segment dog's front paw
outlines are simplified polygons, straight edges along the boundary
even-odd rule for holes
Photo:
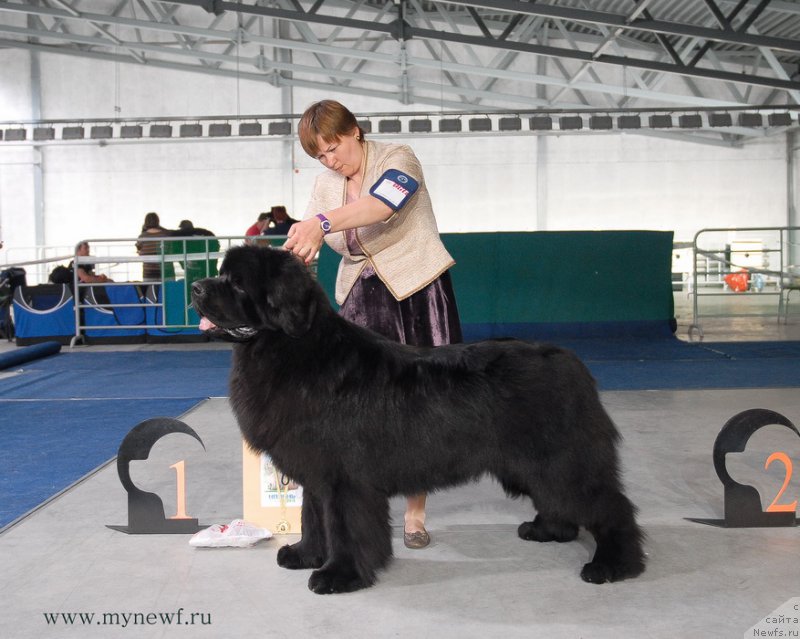
[[[308,582],[309,589],[318,594],[328,594],[350,592],[365,588],[371,585],[359,577],[355,570],[341,567],[335,567],[323,568],[313,572]]]
[[[320,556],[304,552],[300,542],[292,545],[285,545],[278,550],[277,559],[278,565],[284,568],[291,569],[301,569],[318,568],[322,566],[324,562],[324,558]]]
[[[644,563],[640,561],[629,564],[621,563],[615,565],[598,561],[593,561],[585,564],[581,572],[581,578],[588,583],[600,584],[608,582],[614,582],[638,576],[644,571]]]
[[[612,567],[602,563],[593,561],[584,565],[580,575],[583,580],[589,583],[598,584],[602,584],[607,582],[614,581]]]

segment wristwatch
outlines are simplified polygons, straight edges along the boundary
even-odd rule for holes
[[[326,235],[331,232],[332,225],[329,219],[325,215],[320,213],[315,216],[320,220],[320,227],[323,232]]]

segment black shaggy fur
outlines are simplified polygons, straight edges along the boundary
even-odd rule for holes
[[[538,511],[533,521],[520,524],[519,536],[530,541],[573,541],[583,525],[598,543],[594,557],[580,572],[585,582],[600,583],[638,576],[644,569],[642,533],[635,520],[635,508],[621,490],[616,445],[620,435],[598,399],[593,377],[574,354],[551,345],[500,339],[425,349],[393,343],[338,316],[304,266],[287,251],[241,246],[228,252],[218,276],[193,284],[193,307],[218,327],[211,331],[235,341],[230,385],[231,402],[244,438],[254,450],[267,452],[282,471],[304,487],[301,541],[279,549],[278,564],[289,569],[313,568],[308,587],[316,593],[348,592],[371,586],[392,555],[388,498],[396,494],[410,495],[451,487],[491,473],[511,496],[529,495]]]

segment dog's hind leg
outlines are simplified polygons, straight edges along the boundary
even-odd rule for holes
[[[637,576],[643,572],[645,567],[642,544],[644,535],[635,520],[635,506],[620,492],[604,494],[596,500],[593,507],[594,521],[587,522],[586,526],[595,538],[597,545],[593,559],[582,568],[581,576],[584,581],[597,584],[616,581]]]
[[[312,573],[308,583],[310,589],[319,594],[325,594],[354,591],[371,586],[375,582],[377,571],[388,563],[392,554],[388,498],[385,494],[362,487],[355,487],[339,484],[323,502],[326,530],[328,559],[322,567]]]
[[[536,516],[533,522],[523,522],[518,528],[518,535],[521,539],[542,542],[569,542],[576,539],[579,532],[579,528],[576,524],[550,516],[545,515],[540,512]]]
[[[299,569],[318,568],[324,564],[326,557],[326,544],[324,523],[322,517],[322,507],[319,499],[306,489],[304,493],[301,514],[301,539],[297,544],[281,546],[277,555],[277,562],[282,567],[290,569]]]
[[[527,496],[531,498],[538,512],[534,520],[529,522],[523,522],[518,528],[518,536],[524,540],[543,542],[570,542],[578,537],[579,528],[577,524],[555,515],[552,508],[548,508],[548,504],[544,496],[535,494],[536,480],[531,480],[530,486],[526,486],[524,482],[499,474],[497,476],[507,495],[511,497]]]

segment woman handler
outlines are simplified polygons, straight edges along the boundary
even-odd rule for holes
[[[314,258],[324,241],[342,256],[337,275],[335,295],[342,317],[401,343],[422,346],[436,346],[461,341],[461,330],[455,298],[448,270],[454,263],[441,241],[419,161],[408,146],[367,141],[353,114],[341,104],[331,99],[311,104],[299,122],[299,139],[307,154],[319,160],[327,170],[317,177],[304,221],[291,226],[285,247],[308,263]],[[425,526],[425,494],[408,497],[404,521],[404,544],[410,548],[425,548],[431,541]]]

